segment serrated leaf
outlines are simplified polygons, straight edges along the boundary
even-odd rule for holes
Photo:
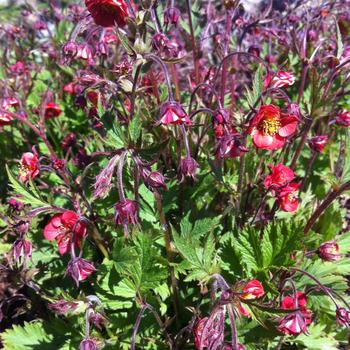
[[[21,195],[21,196],[15,199],[26,204],[29,204],[34,207],[47,207],[51,205],[47,203],[40,198],[38,192],[32,184],[31,188],[32,192],[23,184],[15,178],[15,177],[10,170],[6,164],[6,169],[10,183],[15,193]],[[32,193],[33,190],[36,193]]]
[[[51,350],[57,349],[55,344],[52,344],[53,336],[45,332],[42,322],[35,322],[31,323],[25,322],[23,326],[19,326],[15,325],[1,334],[1,338],[3,345],[3,350],[28,350],[32,349],[45,350]]]
[[[129,133],[130,137],[133,142],[136,142],[140,136],[142,127],[142,124],[139,116],[137,115],[136,114],[129,125]]]

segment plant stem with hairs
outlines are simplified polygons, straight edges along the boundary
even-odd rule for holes
[[[193,25],[192,16],[192,7],[191,0],[186,0],[186,4],[188,16],[190,32],[191,36],[192,45],[193,53],[193,57],[195,72],[195,83],[199,85],[200,79],[200,69],[199,64],[198,49],[195,37]]]

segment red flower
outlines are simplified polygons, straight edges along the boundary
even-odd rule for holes
[[[343,110],[337,116],[335,120],[338,125],[346,127],[350,126],[350,112]]]
[[[317,251],[320,258],[325,261],[338,261],[341,257],[339,246],[335,241],[330,241],[321,244]]]
[[[44,232],[45,239],[51,241],[55,239],[58,245],[60,255],[68,252],[70,248],[74,229],[75,242],[79,247],[81,243],[81,240],[85,237],[86,233],[86,226],[83,222],[78,222],[79,217],[75,212],[68,210],[62,214],[58,214],[53,217],[45,227]]]
[[[281,302],[281,308],[284,309],[289,309],[293,310],[294,308],[294,297],[292,296],[285,296]],[[304,293],[297,291],[296,295],[297,297],[297,303],[299,308],[304,309],[306,308],[307,302],[307,297]]]
[[[58,117],[62,112],[61,108],[54,102],[48,102],[45,107],[45,115],[44,113],[45,119],[50,119],[54,117]]]
[[[127,4],[124,0],[84,0],[88,10],[93,18],[96,24],[105,27],[111,27],[118,23],[118,26],[124,26],[126,23],[126,19],[129,15]]]
[[[269,150],[275,150],[283,147],[284,144],[287,137],[291,136],[296,130],[298,122],[298,118],[294,115],[290,115],[282,118],[278,107],[271,104],[269,105],[262,105],[257,113],[251,121],[248,130],[248,134],[252,135],[254,145],[258,148]]]
[[[29,181],[29,179],[33,179],[39,174],[39,170],[38,166],[39,164],[38,160],[37,155],[30,152],[27,152],[22,155],[19,166],[19,177],[20,181],[25,183]]]
[[[273,189],[277,189],[281,187],[286,185],[295,178],[295,174],[294,174],[293,170],[286,166],[285,166],[281,163],[280,163],[275,166],[274,167],[271,163],[269,166],[271,170],[271,171],[270,175],[266,176],[265,180],[264,181],[264,185],[266,189],[272,188]]]
[[[261,297],[265,294],[264,289],[262,285],[258,280],[255,279],[250,281],[244,286],[242,298],[245,299],[256,299]]]
[[[299,203],[299,199],[298,190],[300,186],[300,184],[296,183],[292,183],[282,189],[278,194],[278,200],[282,210],[288,212],[293,212],[297,210],[298,208]]]
[[[159,124],[167,125],[176,124],[185,124],[190,125],[191,121],[182,106],[178,103],[174,101],[170,101],[163,104],[160,111],[160,119],[158,123]]]
[[[310,138],[308,142],[311,149],[316,152],[323,152],[327,142],[328,138],[328,136],[326,135],[322,135],[318,136],[315,136],[311,138]]]
[[[294,84],[295,82],[295,76],[291,73],[284,71],[280,71],[272,78],[270,74],[268,74],[265,80],[264,85],[265,89],[269,87],[280,88],[282,88],[290,86]]]
[[[279,331],[285,334],[290,335],[297,335],[301,333],[306,333],[307,329],[307,324],[305,319],[301,313],[297,311],[297,312],[288,315],[282,318],[280,321],[279,328],[278,326]]]
[[[311,322],[311,315],[310,311],[306,308],[307,302],[307,298],[305,294],[298,291],[296,296],[297,298],[297,306],[295,304],[293,296],[287,296],[282,300],[281,304],[281,308],[291,310],[296,309],[296,307],[301,309],[288,315],[280,319],[280,324],[278,328],[282,332],[289,335],[297,335],[301,333],[306,333],[307,327]]]

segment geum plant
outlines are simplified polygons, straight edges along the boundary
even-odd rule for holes
[[[348,99],[350,83],[350,1],[269,1],[251,6],[251,1],[171,1],[87,0],[76,4],[57,1],[26,5],[1,12],[2,22],[0,29],[2,48],[0,119],[1,133],[1,239],[2,261],[0,314],[1,340],[4,350],[51,349],[233,349],[310,349],[321,350],[344,349],[349,346],[350,302],[348,291],[350,236],[347,192],[350,188],[350,104]]]

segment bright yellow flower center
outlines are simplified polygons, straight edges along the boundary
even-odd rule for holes
[[[265,135],[269,135],[271,136],[276,134],[279,130],[281,126],[281,122],[280,122],[279,118],[267,118],[263,120],[262,120],[259,126],[259,128]]]

